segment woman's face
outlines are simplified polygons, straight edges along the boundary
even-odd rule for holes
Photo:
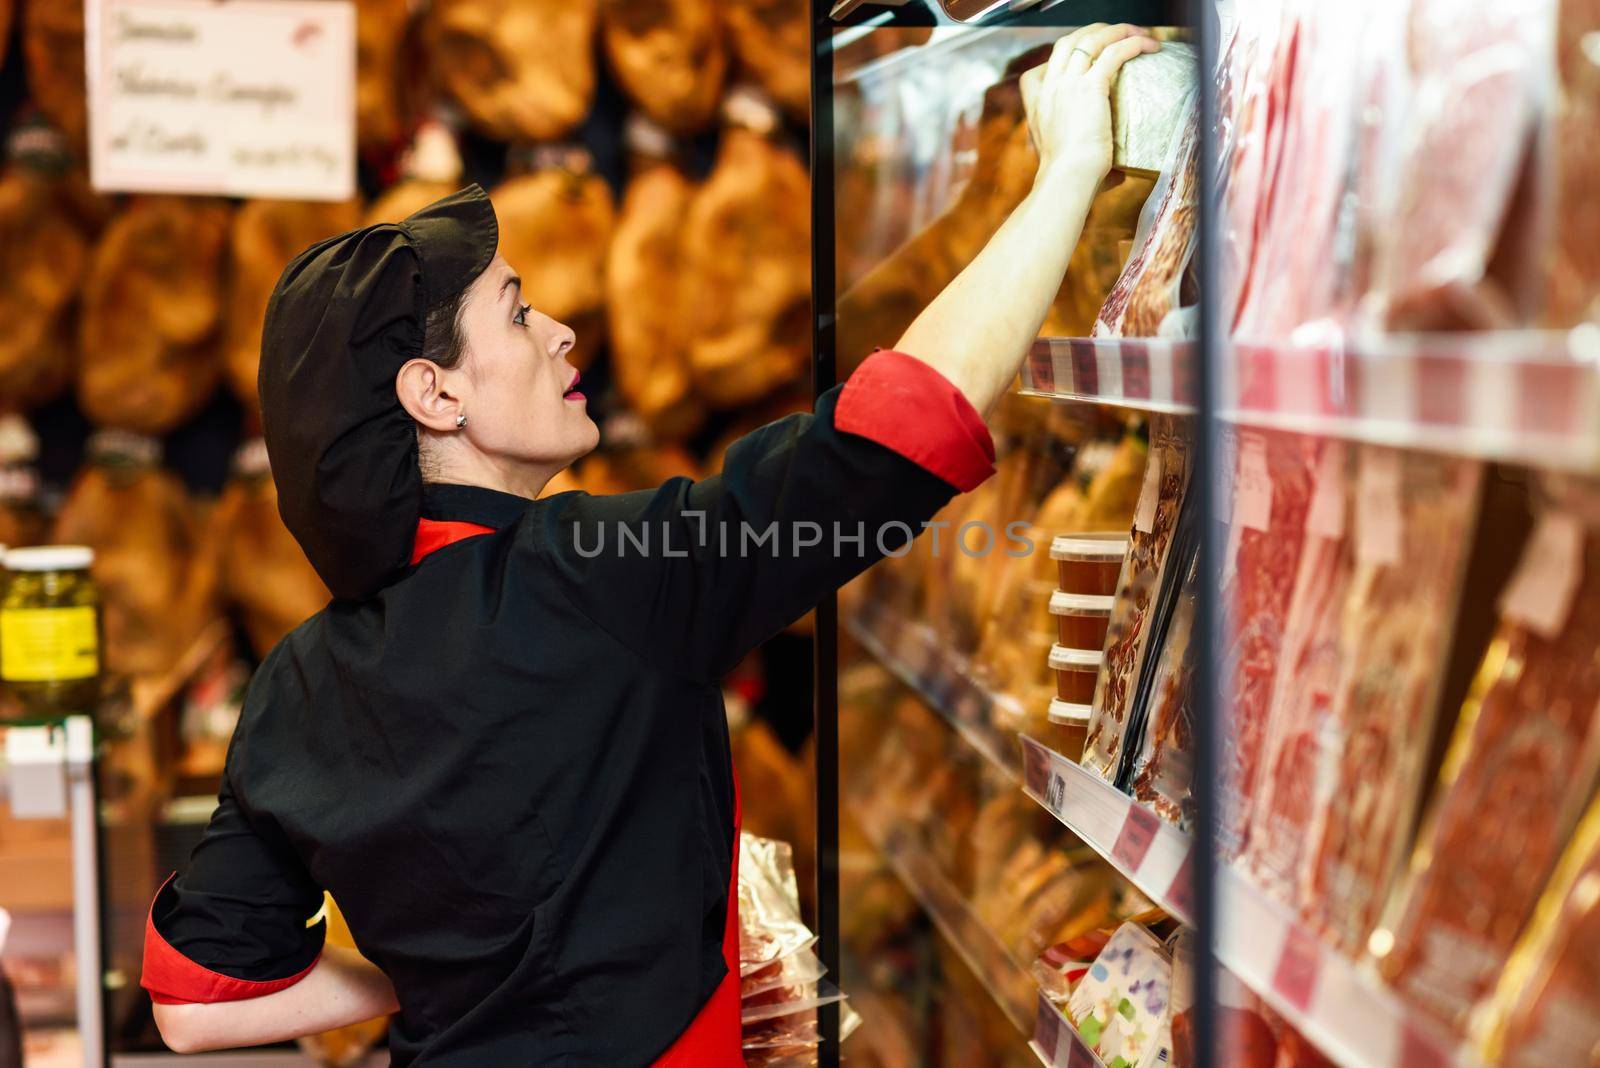
[[[525,304],[516,271],[498,253],[487,269],[467,288],[458,320],[466,354],[458,367],[447,373],[449,390],[457,395],[467,423],[459,432],[475,450],[500,463],[565,467],[597,446],[600,432],[586,411],[586,398],[577,389],[578,371],[566,360],[575,340],[572,330]]]

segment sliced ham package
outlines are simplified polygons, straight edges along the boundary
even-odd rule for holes
[[[1527,210],[1536,199],[1518,185],[1536,180],[1535,152],[1553,0],[1411,0],[1406,50],[1413,87],[1399,158],[1385,183],[1387,227],[1378,252],[1371,309],[1378,324],[1390,330],[1495,329],[1528,321],[1543,284],[1526,255],[1537,235]]]
[[[1130,547],[1123,566],[1104,652],[1104,664],[1097,682],[1082,764],[1113,784],[1121,778],[1130,724],[1136,710],[1136,695],[1167,574],[1170,551],[1179,528],[1189,479],[1192,450],[1193,423],[1182,416],[1155,416],[1150,423],[1150,447],[1143,487],[1130,534]]]
[[[1260,885],[1285,904],[1295,903],[1297,888],[1305,878],[1306,845],[1319,791],[1316,779],[1321,741],[1329,726],[1344,653],[1340,644],[1340,619],[1354,567],[1354,548],[1347,521],[1354,450],[1342,442],[1329,440],[1322,444],[1295,582],[1279,648],[1272,700],[1261,744],[1249,832],[1241,862]]]
[[[1423,831],[1412,856],[1410,874],[1373,943],[1384,975],[1416,1006],[1457,1031],[1466,1027],[1471,1010],[1493,987],[1595,783],[1600,764],[1600,533],[1558,496],[1539,519],[1517,572],[1502,597],[1500,623],[1463,708]]]
[[[1600,796],[1590,804],[1501,979],[1489,1011],[1479,1018],[1477,1030],[1486,1062],[1510,1068],[1573,1068],[1594,1063],[1595,1050],[1600,1048]]]
[[[1130,792],[1160,817],[1187,830],[1191,827],[1194,815],[1192,789],[1193,761],[1194,670],[1196,654],[1192,642],[1197,603],[1198,553],[1191,550],[1183,567],[1185,575],[1152,676],[1145,723],[1133,762]]]
[[[1363,950],[1409,847],[1435,724],[1439,686],[1450,643],[1465,560],[1476,518],[1482,471],[1479,462],[1363,445],[1359,454],[1354,515],[1355,567],[1340,618],[1341,665],[1331,714],[1321,736],[1310,844],[1308,880],[1300,888],[1303,910],[1329,941],[1351,954]]]
[[[1303,435],[1246,430],[1237,435],[1237,466],[1233,484],[1233,506],[1225,557],[1223,603],[1225,616],[1223,672],[1228,720],[1221,751],[1219,847],[1225,859],[1238,856],[1252,811],[1263,739],[1311,498],[1319,442]]]
[[[1195,249],[1199,178],[1198,95],[1193,93],[1185,106],[1186,116],[1179,135],[1174,137],[1161,176],[1144,204],[1133,246],[1135,250],[1102,307],[1093,328],[1093,336],[1123,337],[1186,336],[1190,333],[1182,308],[1196,303],[1198,294],[1186,291],[1184,282]]]

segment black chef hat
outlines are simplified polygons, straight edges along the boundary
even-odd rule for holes
[[[422,354],[427,312],[467,287],[490,264],[498,244],[498,224],[486,192],[474,184],[394,224],[374,225],[323,241],[297,256],[283,272],[267,306],[259,374],[263,430],[284,521],[336,598],[359,599],[372,595],[409,563],[422,505],[415,423],[398,402],[395,377],[403,363]]]

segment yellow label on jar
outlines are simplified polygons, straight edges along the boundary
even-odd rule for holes
[[[92,678],[99,673],[99,655],[95,608],[90,606],[30,609],[11,609],[0,611],[0,679],[10,682],[48,682]]]

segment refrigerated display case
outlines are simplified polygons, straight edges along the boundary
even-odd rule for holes
[[[842,981],[893,1026],[976,988],[1010,1023],[956,1050],[929,1028],[849,1054],[877,1063],[1005,1063],[1024,1048],[1049,1065],[1119,1063],[1091,1003],[1106,991],[1078,980],[1098,940],[1140,920],[1136,957],[1165,960],[1172,1064],[1568,1065],[1600,1050],[1600,993],[1592,980],[1600,714],[1590,629],[1600,593],[1592,578],[1600,468],[1600,227],[1591,211],[1600,75],[1593,10],[1563,2],[1489,11],[1468,31],[1450,4],[1373,2],[1337,10],[1314,4],[841,5],[817,12],[814,144],[818,389],[841,379],[876,346],[889,346],[1026,193],[1032,170],[1014,77],[1069,28],[1098,20],[1141,23],[1197,53],[1196,117],[1155,175],[1127,174],[1097,197],[1063,287],[1010,395],[990,416],[998,473],[942,514],[945,554],[921,541],[867,573],[818,616],[819,839],[824,942],[841,930]],[[1071,588],[1067,543],[1123,537],[1130,546],[1112,591]],[[868,950],[891,936],[911,960],[954,954],[966,967],[886,972]],[[967,526],[1061,552],[975,553],[953,538]],[[1020,795],[1055,823],[1002,825],[998,812]],[[1100,885],[1112,888],[1099,912],[1072,908]],[[985,900],[995,872],[1022,899]]]

